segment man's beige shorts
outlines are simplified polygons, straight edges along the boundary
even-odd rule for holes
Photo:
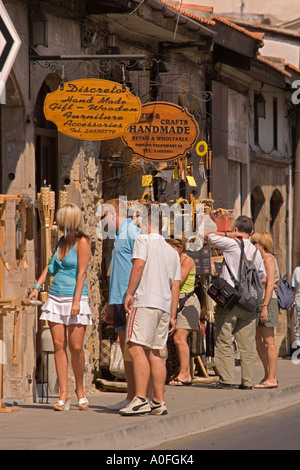
[[[132,309],[127,322],[126,337],[126,342],[132,342],[151,349],[163,349],[167,343],[169,327],[170,315],[167,313],[159,309],[142,307],[136,307]]]

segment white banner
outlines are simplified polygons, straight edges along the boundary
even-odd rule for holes
[[[5,84],[12,68],[21,45],[21,41],[15,28],[6,10],[2,1],[0,0],[0,97],[5,87]]]

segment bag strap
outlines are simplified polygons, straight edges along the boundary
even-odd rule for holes
[[[278,286],[283,279],[283,277],[281,275],[278,264],[277,259],[274,257],[276,263],[277,271],[277,272],[279,276]]]
[[[235,285],[239,292],[240,288],[240,286],[242,267],[243,263],[244,251],[244,243],[241,237],[241,242],[240,247],[241,251],[239,263],[239,282],[236,280],[231,271],[229,267],[226,262],[225,257],[224,258],[224,263],[228,270],[231,276],[235,283]],[[236,240],[238,244],[239,244],[237,240]]]
[[[241,242],[241,249],[243,253],[243,256],[244,260],[248,261],[248,257],[247,259],[245,252],[244,251],[244,243],[242,238],[239,238],[239,239]],[[258,248],[256,248],[251,260],[254,264],[255,262],[258,251]]]
[[[189,298],[193,295],[194,295],[195,291],[191,292],[184,295],[186,296],[180,299],[179,300],[179,306],[180,310],[182,310],[185,304]]]
[[[256,255],[257,257],[258,248],[256,248],[255,253],[254,253],[252,258],[252,262],[255,263]]]
[[[241,277],[242,267],[244,260],[245,256],[244,249],[244,242],[242,238],[239,238],[240,242],[241,253],[240,257],[239,272],[239,286],[238,290],[240,294],[241,282]]]
[[[273,254],[269,253],[265,256],[271,256],[275,260],[277,272],[279,278],[277,282],[274,286],[274,290],[276,291],[276,290],[280,284],[284,277],[282,277],[279,269],[278,263],[276,258]]]

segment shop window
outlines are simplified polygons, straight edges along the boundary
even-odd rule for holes
[[[259,118],[264,118],[265,120],[266,112],[265,99],[261,93],[257,94],[255,94],[254,99],[254,141],[255,145],[259,145]]]
[[[277,98],[273,98],[273,149],[278,149],[278,105]]]

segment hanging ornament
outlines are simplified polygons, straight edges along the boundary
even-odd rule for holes
[[[180,161],[180,175],[182,180],[185,181],[186,179],[186,163],[184,158],[181,158]]]
[[[153,176],[151,175],[143,175],[142,178],[142,185],[143,187],[152,186],[153,182]]]
[[[191,193],[189,196],[189,201],[191,205],[192,213],[192,229],[194,232],[195,224],[195,204],[196,200],[194,199],[194,195]]]
[[[23,217],[21,212],[20,210],[20,206],[18,205],[16,209],[15,217],[16,225],[16,241],[17,249],[18,251],[22,242],[22,228],[21,226]]]
[[[196,187],[197,187],[197,185],[193,175],[193,165],[191,162],[188,167],[188,172],[187,179],[189,186]]]
[[[208,152],[206,162],[206,169],[207,171],[211,170],[212,153],[211,147],[210,144],[210,134],[208,134]]]
[[[199,172],[201,177],[205,180],[206,180],[206,176],[205,169],[204,167],[205,163],[203,159],[203,156],[207,154],[208,148],[208,146],[206,142],[204,141],[199,141],[196,147],[196,153],[201,157],[199,163]]]
[[[178,162],[175,162],[175,166],[174,164],[175,167],[173,173],[173,179],[179,179],[179,171]]]
[[[201,161],[199,163],[199,171],[201,178],[204,178],[202,179],[206,180],[206,174],[205,170],[204,163],[205,162]]]
[[[205,141],[201,141],[197,143],[196,148],[196,152],[200,157],[205,156],[208,150],[208,146],[206,142]]]
[[[150,195],[149,193],[145,191],[142,196],[142,199],[146,201],[149,201],[150,199]]]

